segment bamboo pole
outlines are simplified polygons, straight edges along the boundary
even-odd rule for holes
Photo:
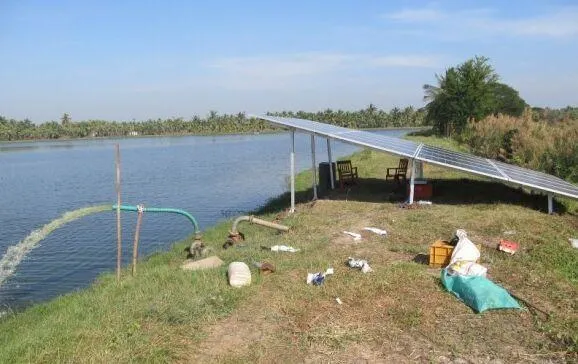
[[[120,209],[121,203],[121,189],[120,166],[120,148],[119,144],[116,144],[116,156],[115,160],[116,170],[116,180],[115,184],[117,195],[117,211],[116,209],[117,217],[117,265],[116,270],[117,282],[120,282],[121,266],[122,242],[121,215]]]
[[[136,274],[136,269],[138,254],[138,247],[140,231],[141,224],[143,212],[143,206],[138,204],[137,209],[138,207],[138,212],[136,228],[134,240],[133,245],[133,250],[132,271],[132,275],[135,276]]]

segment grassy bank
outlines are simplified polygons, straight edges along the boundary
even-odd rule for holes
[[[578,251],[570,247],[567,238],[578,236],[578,216],[567,213],[551,216],[545,215],[546,199],[516,189],[451,171],[426,165],[424,174],[434,182],[434,205],[417,209],[400,209],[401,194],[393,182],[384,182],[385,167],[397,165],[397,158],[365,150],[351,158],[360,171],[360,183],[349,190],[333,192],[326,198],[310,204],[310,171],[298,175],[298,213],[287,216],[288,195],[273,200],[259,212],[267,219],[278,219],[292,229],[282,236],[270,230],[242,224],[241,228],[248,238],[243,247],[221,250],[230,225],[225,223],[205,232],[204,239],[224,261],[269,261],[277,266],[277,273],[261,276],[254,270],[252,286],[237,290],[227,286],[226,267],[202,272],[181,272],[187,241],[176,243],[170,252],[153,255],[139,265],[137,278],[126,274],[119,286],[110,273],[101,277],[93,286],[0,320],[0,362],[209,362],[213,361],[236,362],[350,362],[355,360],[401,362],[429,361],[440,362],[461,358],[483,363],[498,357],[507,362],[575,361],[578,347]],[[522,250],[512,257],[483,247],[481,263],[489,268],[489,277],[524,299],[528,308],[522,311],[492,311],[479,315],[444,291],[439,282],[439,271],[421,263],[431,243],[438,238],[449,238],[457,228],[464,228],[474,242],[495,242],[501,237],[521,242]],[[387,229],[388,237],[368,235],[357,243],[341,232],[345,230],[358,232],[367,225]],[[336,271],[321,287],[305,285],[306,273],[324,270],[331,265]],[[375,272],[365,275],[343,265],[348,256],[368,259]],[[260,245],[286,244],[303,249],[297,254],[274,253],[260,249]],[[453,147],[447,140],[423,139]],[[335,303],[338,296],[344,304]]]

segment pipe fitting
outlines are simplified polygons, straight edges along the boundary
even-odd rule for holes
[[[234,222],[231,230],[231,234],[238,234],[237,228],[239,223],[243,221],[247,221],[252,224],[255,224],[275,229],[279,231],[286,232],[289,230],[289,227],[257,218],[252,215],[250,216],[242,216],[237,218]]]
[[[289,230],[289,227],[257,218],[251,215],[252,216],[241,216],[234,220],[232,228],[225,243],[224,242],[223,248],[226,249],[231,246],[245,239],[244,234],[238,231],[238,226],[240,222],[246,221],[252,224],[255,224],[275,229],[279,231],[286,232]]]

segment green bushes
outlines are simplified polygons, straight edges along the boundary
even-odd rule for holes
[[[466,142],[475,154],[490,158],[496,159],[552,174],[576,183],[578,179],[578,120],[567,120],[554,123],[543,121],[534,121],[532,112],[528,110],[520,117],[515,117],[500,115],[487,117],[483,120],[470,122],[460,138],[462,142]]]

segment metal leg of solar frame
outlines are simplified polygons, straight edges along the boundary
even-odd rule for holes
[[[291,142],[290,165],[290,186],[291,202],[290,213],[295,213],[295,132],[294,128],[291,132]]]
[[[415,163],[414,159],[411,160],[411,164],[410,175],[411,173],[410,180],[410,189],[409,200],[409,204],[413,204],[414,196],[414,189],[415,169]]]
[[[549,214],[553,214],[553,196],[552,194],[548,194],[548,212]]]
[[[332,191],[335,188],[334,183],[334,178],[332,164],[332,160],[331,143],[331,139],[329,138],[327,138],[327,148],[328,156],[329,168],[330,182]]]
[[[311,133],[311,144],[312,162],[312,166],[313,176],[312,180],[313,194],[313,200],[317,200],[318,196],[317,195],[317,176],[316,157],[315,153],[316,149],[315,140],[315,135]]]

